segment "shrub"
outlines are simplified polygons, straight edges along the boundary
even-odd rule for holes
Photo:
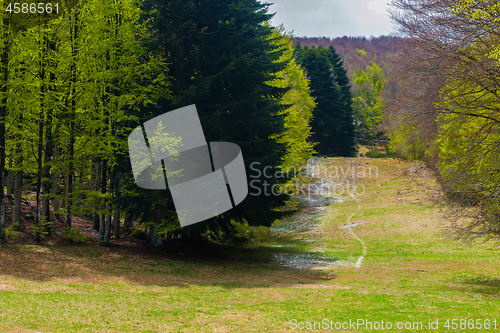
[[[389,146],[387,144],[384,148],[386,152],[380,151],[376,145],[372,145],[368,148],[370,149],[365,155],[366,157],[373,158],[398,158],[402,157],[397,153],[391,151]]]
[[[141,240],[146,240],[148,236],[146,232],[143,230],[139,228],[132,228],[130,231],[130,236]]]
[[[5,237],[8,239],[15,240],[19,238],[19,232],[13,227],[9,227],[5,229]]]
[[[260,226],[249,226],[247,221],[241,222],[237,222],[233,221],[232,223],[235,229],[236,233],[236,237],[246,239],[246,240],[254,243],[259,242],[263,242],[268,241],[271,235],[270,227]]]
[[[70,243],[77,244],[85,244],[87,241],[87,236],[83,234],[82,230],[67,227],[65,232],[62,236],[62,238],[66,241]]]

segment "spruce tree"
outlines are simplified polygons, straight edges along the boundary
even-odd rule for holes
[[[172,79],[172,100],[166,100],[149,114],[166,112],[192,104],[196,105],[207,142],[216,141],[234,142],[240,146],[248,173],[252,162],[259,162],[260,167],[280,165],[285,149],[285,144],[279,142],[271,137],[284,131],[284,121],[280,109],[279,96],[287,90],[266,84],[285,65],[277,61],[281,54],[271,38],[272,28],[264,24],[273,16],[266,13],[267,5],[254,0],[217,0],[213,1],[173,0],[166,5],[161,0],[145,0],[142,7],[149,15],[144,19],[151,19],[152,29],[155,33],[149,44],[152,53],[162,53],[169,65],[169,75]],[[215,228],[229,231],[230,220],[246,219],[253,224],[268,224],[273,221],[272,210],[284,200],[275,196],[249,196],[242,204],[208,223]],[[186,228],[196,233],[207,227],[207,223],[201,223]]]
[[[330,63],[333,69],[335,83],[339,92],[339,109],[342,115],[341,118],[341,132],[338,138],[338,143],[337,147],[338,155],[345,156],[356,156],[357,154],[356,131],[354,113],[352,106],[352,97],[350,81],[347,75],[347,72],[340,56],[333,47],[330,45],[327,50]]]
[[[311,47],[303,47],[298,44],[295,49],[295,56],[299,64],[305,69],[310,80],[311,94],[316,100],[317,106],[313,113],[312,130],[314,134],[312,139],[319,144],[315,147],[318,154],[332,156],[355,156],[357,152],[356,145],[355,129],[349,80],[341,58],[331,46],[327,49]]]

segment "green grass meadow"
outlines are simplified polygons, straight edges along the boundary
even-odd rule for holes
[[[267,240],[242,247],[215,247],[202,251],[177,247],[164,253],[155,253],[140,249],[107,248],[92,246],[43,246],[8,244],[0,246],[0,332],[287,332],[306,331],[329,332],[476,332],[500,330],[500,285],[499,242],[495,240],[462,241],[454,239],[450,226],[453,221],[448,215],[434,174],[417,163],[391,159],[351,159],[335,158],[324,161],[322,167],[329,168],[339,165],[362,168],[377,167],[378,174],[367,175],[351,174],[349,181],[360,189],[355,197],[346,195],[344,199],[330,206],[300,212],[282,223],[293,223],[295,218],[314,218],[315,226],[307,230],[276,232]],[[363,223],[348,230],[338,227],[357,222]],[[372,329],[367,325],[351,326],[362,321],[372,323]],[[437,321],[437,329],[428,325]],[[365,258],[355,267],[360,256]]]

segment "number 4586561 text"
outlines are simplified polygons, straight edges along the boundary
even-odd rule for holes
[[[34,14],[38,13],[39,14],[43,14],[45,13],[50,14],[55,13],[53,14],[58,14],[59,8],[59,4],[57,3],[53,5],[50,3],[9,3],[6,8],[6,12],[13,13]]]

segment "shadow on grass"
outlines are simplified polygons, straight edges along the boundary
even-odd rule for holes
[[[127,247],[65,246],[56,245],[52,246],[18,245],[6,244],[0,246],[0,275],[8,276],[18,279],[36,282],[60,282],[64,285],[106,283],[142,286],[167,287],[216,286],[227,288],[248,288],[271,287],[275,285],[312,284],[335,278],[331,273],[304,268],[300,269],[288,269],[272,258],[287,255],[308,257],[311,253],[299,248],[242,247],[188,242],[172,243],[165,252]]]
[[[463,279],[459,280],[459,286],[456,288],[459,290],[481,294],[482,296],[490,298],[500,298],[500,278],[492,278],[478,277],[476,278]]]

